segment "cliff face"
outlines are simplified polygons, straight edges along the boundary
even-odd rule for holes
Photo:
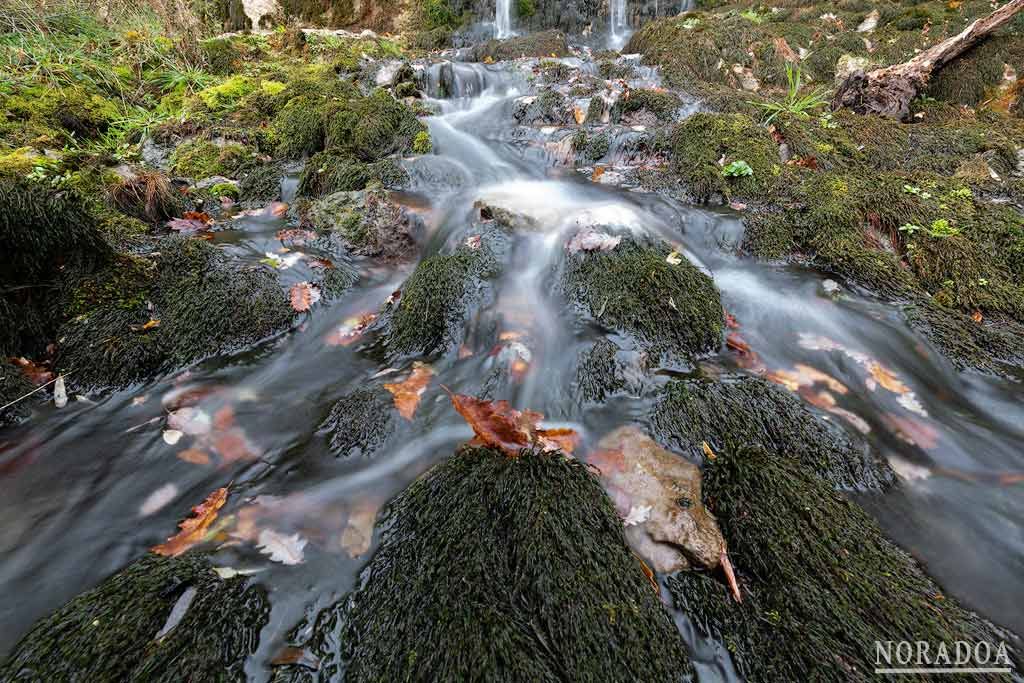
[[[612,0],[512,0],[513,27],[519,31],[527,30],[532,31],[555,28],[572,34],[580,34],[588,30],[602,31],[607,29],[610,21]],[[626,24],[633,29],[655,18],[675,15],[693,5],[689,0],[626,0]],[[495,0],[454,0],[473,13],[478,20],[492,20],[495,13]]]

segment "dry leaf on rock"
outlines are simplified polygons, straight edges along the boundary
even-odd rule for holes
[[[578,441],[578,434],[572,429],[540,429],[538,423],[544,418],[540,412],[514,410],[507,401],[488,401],[465,395],[454,394],[449,391],[449,395],[456,409],[473,429],[479,443],[502,450],[511,457],[517,457],[522,449],[534,446],[549,450],[560,450],[571,454]]]
[[[376,319],[378,315],[371,313],[366,313],[360,315],[348,318],[333,330],[325,339],[326,343],[330,346],[348,346],[354,343],[360,339],[367,329]]]
[[[622,238],[588,228],[576,232],[567,245],[567,249],[571,254],[575,254],[581,251],[611,251],[621,243]]]

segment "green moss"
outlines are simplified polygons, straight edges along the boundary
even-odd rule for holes
[[[329,108],[325,115],[325,148],[332,153],[348,154],[367,162],[377,161],[394,153],[411,150],[415,138],[426,129],[408,106],[392,97],[386,90],[378,89],[365,98],[352,99]]]
[[[243,98],[256,90],[258,86],[257,82],[247,76],[235,75],[216,85],[205,88],[197,93],[198,98],[204,103],[209,110],[216,112],[231,108]]]
[[[241,59],[241,54],[233,40],[229,38],[211,38],[200,43],[200,49],[207,66],[212,73],[223,75],[232,73],[236,71]]]
[[[208,192],[211,197],[214,198],[228,197],[232,199],[239,199],[239,189],[237,184],[225,182],[227,183],[219,183],[214,185],[209,188]]]
[[[337,155],[327,152],[322,152],[311,158],[304,169],[297,191],[299,196],[312,198],[324,196],[337,192],[362,190],[376,183],[390,188],[402,186],[408,180],[405,171],[393,161],[389,159],[367,164],[345,155]]]
[[[689,193],[699,201],[706,201],[717,194],[726,197],[764,197],[772,191],[781,168],[778,147],[766,130],[742,114],[723,114],[697,113],[675,127],[671,135],[672,163],[671,168]],[[723,174],[722,158],[726,164],[735,161],[745,161],[753,171],[753,175],[729,178]]]
[[[327,433],[331,450],[335,455],[346,457],[372,456],[383,445],[394,430],[393,417],[393,395],[381,388],[360,388],[344,396],[334,404],[329,415],[320,428]]]
[[[516,16],[525,19],[533,17],[537,10],[534,0],[516,0],[515,8],[516,12]]]
[[[622,117],[639,112],[647,112],[654,115],[661,122],[671,122],[681,105],[681,100],[673,93],[649,89],[638,89],[629,91],[628,98],[620,98],[612,109],[612,117],[614,121],[619,121]]]
[[[922,303],[906,308],[905,315],[910,326],[923,335],[960,370],[969,370],[1017,379],[1024,379],[1024,326],[1014,323],[1004,323],[997,325],[981,325],[965,314],[930,303]]]
[[[883,489],[894,483],[893,475],[887,464],[869,452],[863,444],[855,445],[841,428],[816,416],[798,399],[777,386],[759,378],[735,377],[714,381],[676,381],[669,384],[651,419],[661,440],[672,449],[698,459],[702,457],[704,443],[709,444],[714,452],[733,451],[749,446],[757,446],[799,461],[801,465],[839,489]]]
[[[281,193],[281,182],[284,172],[280,164],[261,164],[251,168],[243,170],[241,179],[238,187],[239,199],[245,202],[254,202],[259,203],[279,200]]]
[[[614,250],[589,253],[584,252],[568,257],[562,279],[562,285],[567,297],[579,304],[600,323],[633,336],[647,352],[656,357],[663,356],[690,358],[697,354],[718,349],[722,341],[724,317],[718,292],[712,280],[684,257],[677,266],[665,260],[673,251],[665,244],[643,244],[627,236]]]
[[[336,236],[341,238],[350,252],[361,255],[378,257],[390,260],[399,260],[410,257],[417,249],[416,235],[418,224],[415,218],[392,201],[388,192],[383,190],[368,190],[363,192],[336,192],[313,202],[306,213],[306,219],[327,241]]]
[[[277,154],[286,158],[296,159],[322,151],[324,144],[324,121],[319,102],[315,97],[299,96],[290,100],[277,115],[273,122],[274,137],[277,141]]]
[[[810,471],[803,463],[782,453],[770,453],[757,447],[723,452],[705,467],[703,495],[726,539],[744,597],[742,604],[735,603],[721,583],[699,573],[683,572],[668,580],[675,602],[701,630],[724,642],[741,677],[748,681],[868,681],[875,664],[874,641],[902,640],[950,643],[957,640],[999,642],[1005,639],[992,627],[948,597],[927,577],[914,559],[891,543],[871,517]]]
[[[76,382],[86,386],[121,386],[193,363],[214,354],[235,350],[255,343],[287,327],[293,315],[273,274],[263,269],[253,270],[234,260],[223,251],[202,240],[171,237],[155,243],[156,252],[146,258],[149,264],[136,260],[138,279],[133,286],[126,286],[126,271],[117,265],[85,282],[71,300],[79,302],[74,310],[85,310],[61,327],[57,362],[61,368],[74,368]],[[160,320],[159,327],[141,332],[139,328],[151,319]]]
[[[611,395],[626,388],[627,384],[623,367],[617,358],[618,346],[608,339],[602,339],[581,353],[577,367],[576,386],[580,400],[592,402],[603,402]]]
[[[177,148],[171,157],[172,171],[177,175],[198,180],[219,175],[232,177],[240,167],[248,161],[250,155],[245,147],[237,143],[230,143],[219,145],[209,140],[195,139],[184,143]]]
[[[0,668],[0,676],[6,680],[25,679],[77,680],[218,681],[246,681],[245,662],[255,652],[261,629],[269,622],[270,605],[264,589],[247,585],[247,579],[220,580],[209,561],[190,553],[176,559],[147,555],[34,625]],[[169,623],[175,605],[188,600],[178,624]],[[166,633],[161,633],[165,626],[174,626]]]
[[[527,452],[515,459],[484,449],[465,449],[424,475],[388,506],[382,526],[387,530],[357,592],[318,616],[308,650],[321,661],[320,671],[344,669],[349,682],[414,680],[453,681],[677,681],[693,675],[682,640],[636,558],[625,543],[620,521],[594,474],[582,463],[555,453]],[[287,666],[277,672],[276,683],[308,680],[301,666]]]
[[[469,310],[483,298],[487,280],[497,274],[497,262],[492,251],[500,237],[496,235],[487,235],[483,245],[478,250],[461,245],[453,254],[432,256],[422,260],[403,287],[401,299],[388,312],[386,340],[387,348],[392,355],[429,355],[448,352],[461,342]]]
[[[425,130],[422,130],[416,134],[412,146],[412,151],[417,154],[428,154],[432,152],[433,146],[429,131]]]

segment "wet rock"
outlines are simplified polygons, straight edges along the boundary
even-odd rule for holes
[[[547,125],[556,126],[563,126],[575,123],[573,106],[561,93],[552,89],[546,89],[536,96],[523,97],[516,100],[513,115],[514,119],[521,125],[543,126]]]
[[[70,318],[59,332],[58,367],[74,370],[74,382],[86,386],[122,386],[179,368],[215,354],[237,350],[257,342],[289,327],[293,316],[275,275],[265,267],[248,267],[203,240],[171,237],[154,242],[152,251],[143,256],[121,256],[116,264],[80,282],[67,307]],[[159,320],[157,327],[140,329],[151,320]]]
[[[491,40],[479,44],[470,50],[469,56],[472,61],[482,62],[487,61],[501,61],[527,57],[543,58],[548,57],[566,57],[572,55],[565,35],[557,31],[547,31],[504,40]]]
[[[370,190],[362,192],[338,192],[313,202],[307,211],[307,218],[318,233],[328,235],[337,234],[345,241],[351,253],[379,258],[389,261],[403,260],[412,257],[418,248],[418,239],[422,231],[422,223],[418,218],[391,200],[388,192],[381,190]]]
[[[428,472],[390,504],[385,514],[382,543],[355,593],[320,614],[305,650],[321,662],[318,675],[295,665],[279,668],[275,683],[323,680],[343,666],[347,682],[390,680],[480,681],[676,681],[692,673],[682,640],[638,562],[625,543],[619,519],[593,473],[583,464],[559,454],[528,452],[514,459],[483,448],[468,448]]]
[[[331,451],[337,456],[348,457],[370,457],[385,443],[394,430],[393,417],[393,397],[381,387],[363,387],[346,394],[334,404],[329,415],[320,428],[327,435]]]
[[[725,542],[715,519],[704,507],[701,492],[701,473],[699,468],[683,458],[664,449],[636,427],[624,426],[603,437],[597,447],[598,451],[587,460],[600,469],[602,478],[626,526],[626,537],[632,547],[647,560],[656,572],[667,573],[699,567],[715,570],[725,553]]]
[[[960,370],[971,370],[988,374],[1019,379],[1024,378],[1024,326],[1006,320],[1000,324],[980,323],[961,313],[925,303],[908,307],[904,312],[912,328],[923,335]]]
[[[147,555],[37,623],[19,643],[0,667],[0,677],[5,680],[176,681],[246,681],[245,662],[256,650],[261,630],[269,621],[270,606],[265,591],[240,577],[222,581],[206,558],[193,553],[176,558]]]
[[[741,605],[733,601],[723,584],[697,572],[680,572],[667,581],[677,607],[685,611],[700,631],[726,644],[741,679],[754,683],[783,680],[864,681],[874,680],[875,641],[919,640],[931,643],[965,641],[1015,644],[1008,635],[980,618],[943,593],[912,557],[889,541],[873,519],[805,465],[783,451],[771,452],[756,446],[722,451],[704,469],[704,498],[715,515],[728,544],[744,599]]]
[[[617,99],[611,113],[611,120],[626,125],[654,125],[660,123],[671,122],[682,105],[680,98],[673,93],[649,89],[638,89],[629,91],[623,96]]]
[[[486,221],[494,221],[497,225],[514,232],[531,232],[540,230],[541,226],[535,218],[528,215],[516,212],[506,208],[481,201],[477,201],[474,206],[479,212],[480,219]]]
[[[894,484],[894,475],[886,463],[861,444],[855,444],[841,428],[816,416],[797,398],[767,380],[743,376],[715,382],[699,380],[669,382],[652,416],[652,423],[661,441],[670,447],[694,458],[702,458],[704,441],[716,452],[757,445],[795,459],[810,471],[840,489],[875,490],[884,489]]]
[[[581,353],[577,366],[576,387],[580,400],[592,402],[604,402],[609,396],[625,389],[628,385],[625,369],[617,357],[619,349],[615,343],[607,339],[601,339]]]
[[[271,163],[258,166],[244,172],[240,180],[238,188],[240,201],[248,205],[264,204],[281,199],[281,182],[285,172],[281,164]]]
[[[408,175],[397,162],[391,159],[385,159],[371,163],[364,163],[346,155],[339,155],[328,152],[321,152],[312,157],[307,164],[300,178],[297,190],[298,197],[314,198],[337,192],[359,191],[376,184],[389,189],[401,189],[408,181]]]
[[[583,252],[567,255],[561,276],[562,288],[567,298],[578,305],[599,323],[629,335],[652,357],[687,359],[718,348],[722,341],[724,317],[718,292],[712,280],[682,256],[677,264],[668,262],[673,250],[663,243],[642,241],[627,235],[618,246],[609,251]]]
[[[465,333],[465,326],[471,312],[492,295],[490,282],[500,273],[509,238],[497,230],[493,230],[482,235],[480,246],[474,248],[463,243],[451,254],[440,254],[423,259],[403,286],[400,298],[385,311],[385,343],[390,355],[397,356],[409,354],[428,355],[447,353],[459,345]]]

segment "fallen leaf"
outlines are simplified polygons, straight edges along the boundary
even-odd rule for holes
[[[303,549],[309,542],[297,533],[289,536],[270,529],[262,529],[258,537],[257,548],[272,561],[288,565],[297,565],[302,563],[304,559]]]
[[[849,391],[847,387],[830,376],[812,367],[802,364],[796,364],[794,371],[778,370],[770,372],[766,375],[767,379],[784,386],[794,392],[798,392],[801,387],[810,387],[820,383],[824,384],[831,390],[844,396]]]
[[[326,343],[331,346],[348,346],[356,342],[362,336],[365,331],[376,319],[377,315],[372,313],[368,313],[348,318],[339,326],[332,331],[325,339]]]
[[[201,541],[209,528],[215,520],[219,511],[226,502],[228,494],[228,488],[219,488],[208,496],[204,502],[192,509],[192,516],[182,521],[179,525],[180,531],[164,543],[150,549],[157,554],[172,557],[180,555]]]
[[[729,206],[734,210],[738,211],[742,211],[747,208],[747,204],[733,200],[735,201],[730,201]]]
[[[202,450],[194,448],[188,448],[178,453],[177,457],[183,461],[193,464],[202,465],[209,465],[211,460],[209,454]]]
[[[66,406],[68,402],[68,397],[64,377],[63,375],[59,375],[54,383],[53,396],[54,404],[56,408],[62,408]]]
[[[574,117],[576,121],[577,125],[582,125],[586,118],[586,111],[579,107],[574,107]]]
[[[714,460],[718,458],[710,446],[706,441],[702,441],[702,450],[704,454],[709,460]]]
[[[984,318],[982,312],[979,310],[975,310],[971,316],[973,320],[977,323],[982,323]]]
[[[24,357],[16,357],[9,359],[12,363],[18,366],[29,381],[38,386],[46,384],[53,380],[53,373],[44,367]]]
[[[547,430],[539,428],[538,424],[544,416],[536,411],[521,411],[513,409],[507,401],[492,402],[465,395],[454,394],[442,387],[448,392],[454,406],[472,428],[479,442],[491,447],[498,448],[511,457],[517,457],[522,449],[532,446],[538,446],[547,450],[561,450],[569,454],[574,449],[578,438],[572,429],[555,429]]]
[[[171,483],[167,483],[152,492],[142,504],[139,510],[139,516],[144,517],[152,515],[173,501],[177,497],[179,490],[175,484]]]
[[[235,413],[234,408],[230,405],[225,405],[216,411],[213,417],[213,429],[217,431],[224,431],[233,427],[235,423]]]
[[[741,354],[748,354],[752,352],[751,348],[748,343],[743,340],[739,333],[734,332],[727,335],[726,342],[727,347]]]
[[[209,433],[212,428],[211,419],[208,413],[198,408],[192,407],[184,407],[170,413],[167,417],[167,424],[170,431],[177,431],[190,436],[201,436]]]
[[[571,254],[575,254],[581,251],[610,251],[617,247],[621,242],[622,238],[594,230],[590,228],[586,228],[576,233],[570,240],[567,245],[567,249]]]
[[[414,415],[422,396],[434,375],[432,368],[427,364],[416,362],[411,375],[402,383],[384,383],[384,388],[392,394],[395,405],[401,415],[407,420],[411,421]]]
[[[289,296],[291,307],[297,312],[307,312],[316,303],[321,299],[321,293],[318,287],[304,281],[297,283],[291,287]]]
[[[208,230],[213,222],[210,216],[203,212],[190,211],[185,213],[182,218],[176,218],[167,222],[166,226],[172,230],[180,232],[198,232]]]
[[[276,238],[283,243],[289,242],[295,245],[304,245],[317,239],[317,234],[311,230],[303,229],[293,228],[279,231],[276,235]]]
[[[373,501],[363,501],[353,507],[349,514],[346,526],[341,535],[340,546],[353,558],[359,557],[368,551],[372,542],[373,531],[379,506]]]
[[[308,260],[310,267],[325,270],[331,270],[335,269],[335,265],[331,260],[323,258],[316,258]]]
[[[680,265],[683,260],[681,256],[678,251],[672,251],[666,258],[666,262],[672,265]]]
[[[304,254],[297,252],[288,254],[285,256],[281,256],[272,252],[265,252],[265,258],[260,262],[280,270],[287,270],[295,265],[304,258]]]
[[[465,240],[465,245],[469,248],[475,250],[480,249],[482,242],[482,235],[472,235]]]
[[[591,181],[595,182],[599,181],[606,171],[606,168],[603,166],[596,166],[593,171],[591,177]]]
[[[245,460],[253,460],[259,457],[256,451],[240,428],[233,428],[226,431],[214,434],[210,442],[210,446],[223,460],[225,464]]]
[[[893,393],[901,395],[907,394],[910,390],[906,385],[901,382],[895,374],[889,369],[876,361],[871,361],[867,368],[872,379],[879,385]],[[869,383],[869,388],[873,390],[873,388]]]
[[[151,319],[144,324],[140,325],[131,325],[130,328],[132,331],[141,332],[145,332],[156,328],[160,326],[161,322],[159,319]]]

